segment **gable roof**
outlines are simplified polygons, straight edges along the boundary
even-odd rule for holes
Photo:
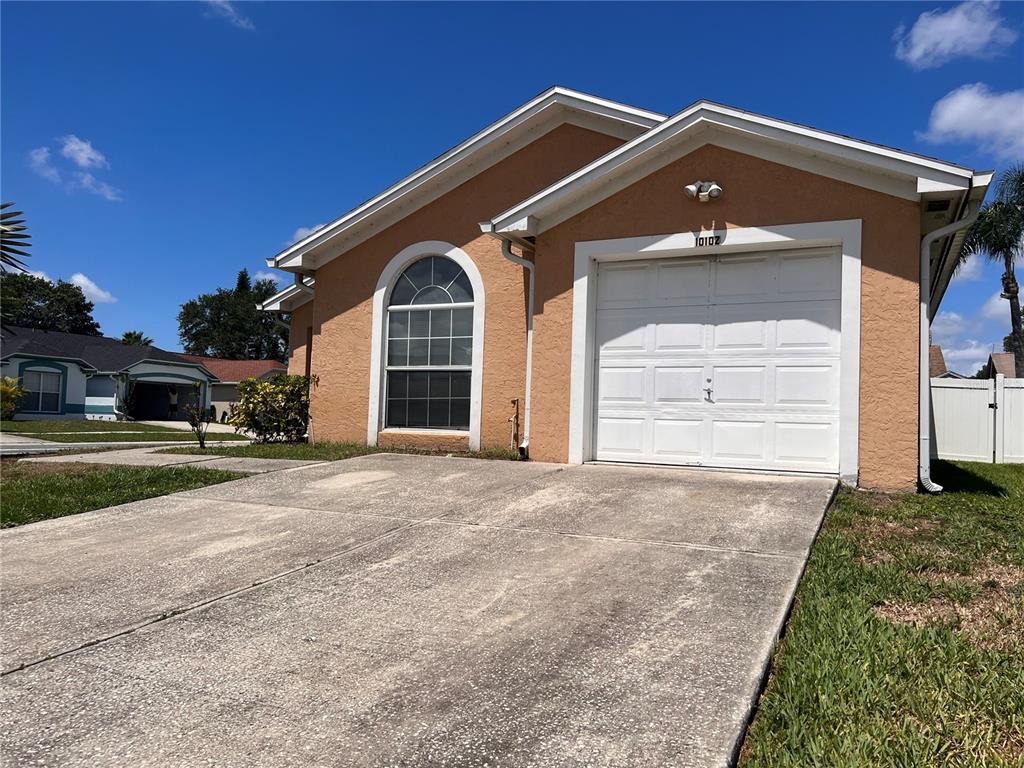
[[[1016,371],[1013,353],[1005,352],[999,352],[990,354],[989,371],[989,375],[992,379],[998,374],[1002,374],[1008,378],[1015,378]]]
[[[199,364],[211,372],[223,383],[235,383],[248,378],[257,378],[273,372],[283,373],[287,371],[287,367],[278,360],[233,360],[186,354],[182,354],[178,356],[187,361]]]
[[[377,232],[514,152],[549,130],[568,122],[626,139],[642,133],[665,120],[665,116],[555,85],[356,208],[281,251],[266,262],[268,266],[291,271],[308,272],[367,238],[369,232]]]
[[[617,192],[680,156],[670,151],[684,147],[688,152],[707,142],[711,131],[717,143],[748,151],[751,146],[760,148],[755,151],[773,156],[785,149],[789,164],[816,172],[916,201],[922,194],[965,191],[981,183],[987,184],[992,174],[977,174],[967,167],[703,100],[694,103],[663,122],[493,218],[481,227],[486,231],[524,236],[536,235]]]
[[[302,288],[297,284],[292,284],[257,305],[258,310],[276,312],[291,312],[312,299],[313,292]],[[307,289],[315,288],[315,278],[301,277],[302,281]]]
[[[948,371],[946,365],[941,347],[937,345],[929,345],[929,375],[931,378],[938,377]]]
[[[78,362],[84,369],[103,372],[119,372],[143,361],[175,364],[201,368],[214,379],[212,373],[202,365],[183,360],[181,355],[151,346],[128,345],[109,337],[67,333],[20,327],[5,326],[0,334],[0,357],[5,358],[17,355],[53,358]]]

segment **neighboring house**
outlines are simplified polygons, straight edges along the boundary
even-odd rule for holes
[[[937,345],[930,345],[929,350],[929,376],[932,378],[945,378],[964,379],[968,377],[948,369],[944,360],[944,356],[941,347]]]
[[[985,375],[981,378],[994,379],[998,374],[1002,374],[1007,378],[1015,378],[1016,374],[1014,355],[1010,352],[990,353],[990,355],[987,363],[985,367]]]
[[[19,379],[27,391],[18,408],[16,419],[78,418],[108,420],[131,418],[140,420],[185,419],[185,406],[194,400],[194,384],[200,384],[200,398],[208,408],[212,386],[219,379],[204,365],[183,360],[180,355],[150,346],[127,345],[111,338],[7,326],[0,332],[0,359],[3,375]],[[171,414],[171,401],[177,396],[177,413]]]
[[[232,360],[194,355],[180,354],[179,357],[189,362],[201,365],[214,374],[218,381],[212,385],[211,405],[214,409],[214,418],[222,422],[230,412],[231,405],[238,401],[238,384],[241,380],[249,378],[265,378],[275,375],[287,373],[287,366],[276,360]]]
[[[818,473],[880,489],[934,488],[929,476],[928,325],[948,285],[969,219],[984,197],[993,174],[701,100],[670,117],[561,88],[553,87],[362,205],[268,259],[268,265],[294,274],[296,282],[263,304],[263,309],[291,317],[291,372],[314,374],[318,382],[311,394],[312,439],[457,449],[506,446],[517,430],[523,452],[537,460],[577,463],[591,460]]]

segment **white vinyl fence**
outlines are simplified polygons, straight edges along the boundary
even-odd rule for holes
[[[1001,373],[993,380],[957,379],[931,379],[933,426],[932,452],[936,458],[997,463],[1024,463],[1024,379],[1016,378],[1007,379]]]

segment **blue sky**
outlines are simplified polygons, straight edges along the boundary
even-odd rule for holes
[[[34,237],[32,268],[54,278],[77,279],[97,301],[95,315],[108,335],[141,328],[165,348],[177,349],[178,306],[198,293],[232,284],[238,268],[257,270],[301,229],[331,220],[554,83],[670,114],[701,97],[985,169],[1024,159],[1024,4],[564,4],[106,3],[2,3],[2,195],[27,213]],[[998,287],[998,268],[980,264],[950,289],[934,330],[955,367],[970,372],[1009,329],[1007,304],[989,302]]]

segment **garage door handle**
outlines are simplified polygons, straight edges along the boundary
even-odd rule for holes
[[[706,387],[702,389],[706,393],[708,401],[709,400],[711,400],[712,396],[713,388],[711,387]]]

